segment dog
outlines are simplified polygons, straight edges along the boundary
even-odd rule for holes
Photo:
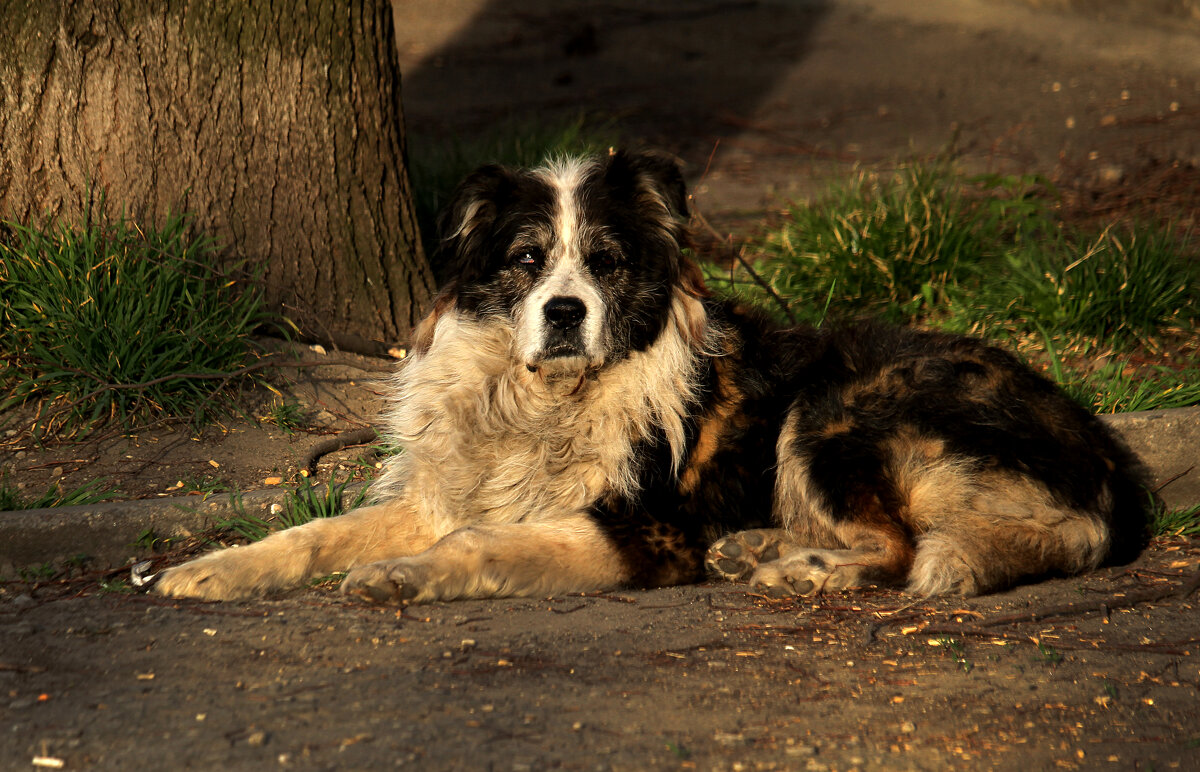
[[[299,585],[308,578],[348,570],[341,590],[379,602],[560,594],[691,583],[710,575],[745,582],[771,596],[808,595],[880,583],[903,585],[917,595],[986,593],[1043,575],[1080,573],[1135,550],[1144,537],[1143,496],[1131,457],[1092,415],[1010,354],[973,338],[867,323],[825,328],[784,328],[710,295],[688,251],[688,197],[678,164],[661,155],[620,151],[594,157],[558,159],[531,170],[484,166],[461,183],[442,218],[437,264],[448,277],[392,381],[386,429],[402,451],[388,460],[367,507],[275,533],[259,543],[217,551],[164,572],[155,589],[164,595],[208,599],[244,598]]]

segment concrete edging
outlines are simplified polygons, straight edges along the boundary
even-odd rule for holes
[[[19,567],[62,561],[83,554],[91,558],[90,567],[120,566],[135,558],[150,556],[149,549],[135,545],[141,535],[149,529],[157,538],[183,538],[211,529],[218,523],[242,512],[264,519],[270,515],[273,506],[284,506],[291,489],[281,488],[248,492],[241,495],[237,505],[232,494],[214,494],[206,497],[190,496],[122,501],[86,505],[6,512],[0,512],[0,577],[11,577]],[[343,501],[351,501],[366,484],[348,485],[343,495]],[[314,485],[318,494],[324,493],[325,485]]]
[[[236,514],[230,495],[220,494],[201,499],[194,497],[162,498],[0,513],[0,577],[13,576],[16,568],[68,559],[84,553],[93,559],[91,565],[120,566],[133,557],[145,557],[145,551],[134,546],[139,536],[149,528],[157,537],[184,537],[201,532]],[[1163,486],[1159,493],[1167,505],[1174,509],[1200,504],[1200,407],[1101,416],[1147,466],[1153,486]],[[247,513],[265,518],[274,504],[284,505],[288,489],[252,491],[241,496],[241,505]],[[348,487],[347,495],[355,495],[362,485]]]

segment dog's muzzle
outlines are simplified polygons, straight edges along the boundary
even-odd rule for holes
[[[590,310],[587,303],[580,297],[572,295],[554,295],[541,306],[540,343],[536,357],[526,365],[532,371],[540,371],[544,376],[573,375],[600,364],[587,340],[587,332]]]

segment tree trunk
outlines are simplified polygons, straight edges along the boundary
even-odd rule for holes
[[[193,212],[198,230],[219,239],[231,264],[243,259],[262,268],[266,300],[318,338],[376,346],[403,341],[432,294],[432,276],[420,246],[405,166],[405,147],[391,6],[388,0],[317,0],[307,3],[182,2],[162,0],[0,1],[0,217],[26,222],[47,216],[78,220],[91,190],[105,194],[110,212],[122,210],[141,224],[159,224],[170,210]]]

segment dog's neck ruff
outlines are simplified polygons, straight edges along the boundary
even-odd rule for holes
[[[580,371],[571,378],[546,378],[539,372],[531,372],[514,352],[512,325],[500,319],[475,317],[452,310],[439,317],[430,349],[407,360],[396,375],[397,397],[387,416],[387,431],[403,451],[391,458],[373,492],[389,496],[403,489],[421,492],[419,505],[448,522],[461,511],[482,512],[484,521],[504,522],[583,511],[605,493],[634,494],[638,486],[638,467],[633,448],[640,441],[666,439],[677,470],[686,450],[685,417],[696,398],[702,357],[718,349],[702,302],[681,291],[676,291],[665,329],[650,347],[592,371]]]

